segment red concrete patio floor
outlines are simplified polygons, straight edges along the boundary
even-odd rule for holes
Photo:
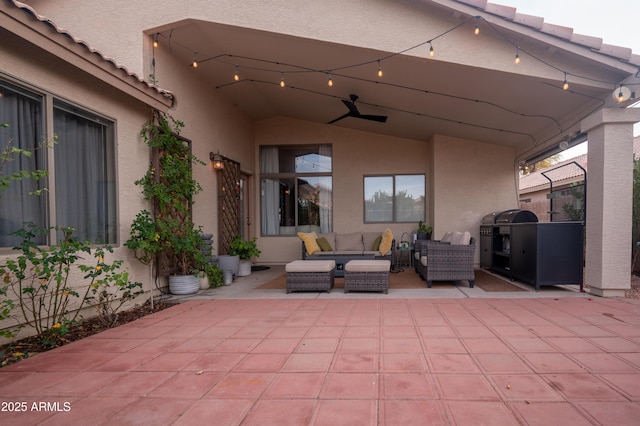
[[[111,330],[0,369],[1,425],[41,424],[98,424],[333,425],[594,425],[640,425],[640,305],[620,300],[593,298],[483,299],[235,299],[190,301]]]

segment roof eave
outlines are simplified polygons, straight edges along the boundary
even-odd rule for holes
[[[31,7],[12,0],[8,0],[10,6],[0,8],[0,16],[2,27],[19,37],[60,58],[70,64],[88,73],[111,86],[154,108],[165,111],[171,108],[175,102],[175,98],[173,94],[145,81],[118,64],[113,60],[90,48],[85,42],[76,39],[67,32],[60,29],[53,23],[45,18],[39,17]]]

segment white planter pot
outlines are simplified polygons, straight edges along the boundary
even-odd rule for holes
[[[247,276],[251,275],[251,268],[252,264],[250,260],[241,260],[239,264],[238,276]]]
[[[209,288],[209,281],[207,276],[205,275],[204,277],[200,278],[200,290],[205,290]]]
[[[195,275],[173,275],[169,277],[169,289],[172,294],[177,295],[185,295],[194,294],[198,292],[200,288],[200,279]]]

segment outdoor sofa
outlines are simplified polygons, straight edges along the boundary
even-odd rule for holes
[[[302,240],[302,260],[334,260],[336,264],[335,277],[344,277],[344,265],[351,260],[390,260],[391,269],[395,269],[395,240],[390,229],[386,229],[382,232],[357,232],[344,234],[338,233],[298,233],[298,237]]]

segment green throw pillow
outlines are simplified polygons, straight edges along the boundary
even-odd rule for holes
[[[333,249],[327,239],[323,237],[319,238],[316,241],[318,245],[322,251],[333,251]]]
[[[379,251],[379,249],[382,239],[382,235],[379,235],[374,241],[372,249],[374,251]]]

